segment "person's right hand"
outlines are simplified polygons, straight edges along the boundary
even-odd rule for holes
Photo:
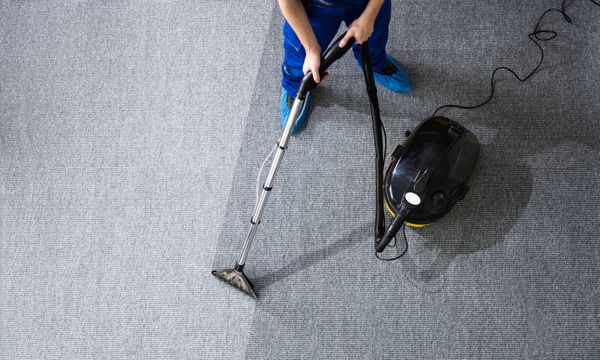
[[[303,73],[306,74],[309,70],[312,73],[314,81],[318,84],[322,81],[319,73],[319,69],[321,60],[320,48],[316,48],[311,48],[306,50],[306,55],[303,66]],[[322,80],[327,80],[328,76],[326,73]]]

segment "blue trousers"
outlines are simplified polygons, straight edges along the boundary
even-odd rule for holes
[[[306,8],[308,17],[321,49],[324,52],[336,34],[342,21],[348,26],[361,15],[369,0],[364,0],[364,2],[354,5],[335,7],[321,7],[309,4]],[[284,47],[284,59],[281,67],[282,73],[282,86],[294,99],[304,75],[302,69],[306,54],[304,48],[287,20],[283,25]],[[377,71],[385,66],[386,54],[385,50],[388,37],[388,30],[391,13],[391,0],[386,0],[383,5],[376,19],[373,32],[368,41],[372,57],[373,70]],[[353,52],[358,62],[362,65],[360,45],[353,45]]]

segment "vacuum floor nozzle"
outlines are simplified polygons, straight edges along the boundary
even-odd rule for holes
[[[243,272],[243,268],[236,264],[236,268],[232,269],[228,269],[220,271],[212,271],[212,275],[220,279],[250,296],[255,299],[258,298],[249,279],[248,279]]]

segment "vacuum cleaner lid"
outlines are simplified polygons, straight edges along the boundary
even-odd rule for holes
[[[392,161],[385,176],[385,189],[387,204],[392,212],[397,213],[405,193],[411,191],[418,193],[422,200],[422,205],[410,212],[405,221],[415,224],[424,225],[438,220],[447,214],[458,200],[462,199],[468,190],[467,183],[475,167],[481,146],[474,134],[456,122],[444,117],[433,117],[421,122],[408,136],[404,143],[398,146],[392,155]]]

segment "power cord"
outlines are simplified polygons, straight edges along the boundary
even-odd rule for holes
[[[255,201],[255,209],[257,205],[258,207],[259,195],[261,186],[260,181],[262,176],[262,172],[267,162],[271,158],[273,154],[276,150],[278,146],[278,142],[270,152],[263,160],[258,173],[256,182]]]
[[[540,17],[532,33],[528,34],[528,38],[536,45],[540,52],[540,60],[534,69],[525,77],[520,77],[514,70],[503,66],[495,68],[492,74],[490,87],[491,89],[489,97],[484,101],[478,105],[468,106],[449,104],[438,107],[433,113],[431,117],[434,117],[441,110],[447,108],[455,108],[469,110],[479,108],[489,103],[493,98],[495,89],[494,82],[496,74],[502,70],[508,71],[521,82],[525,82],[538,72],[544,60],[545,56],[544,50],[540,44],[540,42],[550,41],[558,36],[557,32],[553,30],[540,29],[541,23],[548,13],[555,12],[561,13],[564,19],[569,23],[573,22],[570,16],[566,13],[565,5],[567,0],[563,0],[562,3],[561,8],[551,8],[545,11]],[[596,0],[588,0],[599,7],[600,3]]]

